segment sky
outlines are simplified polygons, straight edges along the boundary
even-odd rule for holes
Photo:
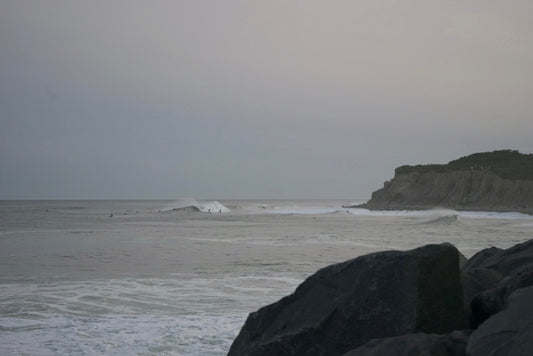
[[[120,199],[329,198],[364,199],[394,176],[394,168],[406,164],[443,163],[476,152],[510,148],[533,154],[533,2],[479,0],[393,1],[365,0],[353,1],[279,0],[257,1],[218,0],[162,1],[47,1],[0,0],[0,199]]]

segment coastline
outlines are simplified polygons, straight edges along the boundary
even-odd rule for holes
[[[374,210],[423,210],[439,208],[461,211],[508,212],[516,212],[533,215],[533,178],[531,174],[533,165],[533,156],[521,154],[517,151],[505,150],[481,153],[476,153],[442,165],[437,164],[396,167],[394,176],[390,181],[386,181],[381,188],[373,192],[370,200],[356,207]]]
[[[439,206],[432,206],[408,204],[400,204],[392,203],[384,205],[364,203],[356,205],[344,206],[342,208],[356,208],[367,209],[373,211],[425,211],[432,210],[449,209],[461,212],[472,212],[505,213],[518,213],[528,215],[533,215],[533,208],[525,208],[497,207],[471,206],[447,206],[443,205]]]

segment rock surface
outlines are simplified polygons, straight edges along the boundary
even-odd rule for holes
[[[433,165],[403,166],[396,169],[394,178],[390,181],[384,183],[384,187],[374,192],[371,198],[367,203],[359,206],[370,209],[396,210],[409,209],[425,209],[439,207],[461,210],[496,211],[518,211],[533,214],[533,168],[533,155],[524,155],[514,151],[496,151],[488,153],[476,154],[453,161],[445,165]]]
[[[467,345],[467,353],[472,356],[492,356],[503,355],[526,356],[532,355],[533,351],[533,287],[516,290],[509,298],[509,304],[506,309],[493,316],[480,326],[471,336]]]
[[[503,309],[507,303],[509,295],[517,289],[533,285],[533,239],[505,250],[493,248],[483,250],[474,255],[462,268],[463,278],[464,299],[466,304],[470,304],[470,313],[469,318],[471,327],[475,328],[490,317]]]
[[[293,294],[250,315],[230,350],[229,355],[407,355],[429,354],[434,355],[530,355],[533,348],[533,239],[504,250],[492,247],[479,252],[467,260],[450,244],[430,245],[404,252],[390,251],[371,254],[324,268],[303,282]],[[469,338],[471,331],[465,329],[465,314],[469,314],[471,329],[476,329]]]
[[[418,332],[431,333],[448,333],[457,329],[464,329],[466,324],[463,306],[462,291],[459,269],[459,254],[456,248],[449,244],[424,246],[410,251],[390,251],[371,254],[321,269],[301,284],[293,294],[250,315],[231,347],[228,355],[339,355],[364,344],[371,339],[389,337]]]
[[[360,347],[344,354],[344,356],[401,356],[422,355],[445,356],[461,356],[466,355],[466,350],[467,342],[471,332],[469,331],[455,331],[451,333],[442,335],[436,334],[426,334],[422,333],[410,334],[389,338],[381,339],[374,339]]]

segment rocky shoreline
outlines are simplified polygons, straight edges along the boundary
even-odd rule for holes
[[[533,239],[505,250],[494,247],[480,251],[468,260],[451,244],[428,245],[407,251],[387,251],[370,254],[323,268],[304,281],[291,295],[251,313],[231,347],[228,355],[416,355],[420,354],[443,355],[530,355],[533,348]]]

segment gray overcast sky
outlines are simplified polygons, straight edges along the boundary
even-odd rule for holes
[[[131,198],[366,198],[392,176],[394,168],[402,164],[442,163],[471,153],[506,148],[533,153],[533,4],[530,0],[354,1],[273,0],[257,1],[40,1],[0,0],[0,199]]]

